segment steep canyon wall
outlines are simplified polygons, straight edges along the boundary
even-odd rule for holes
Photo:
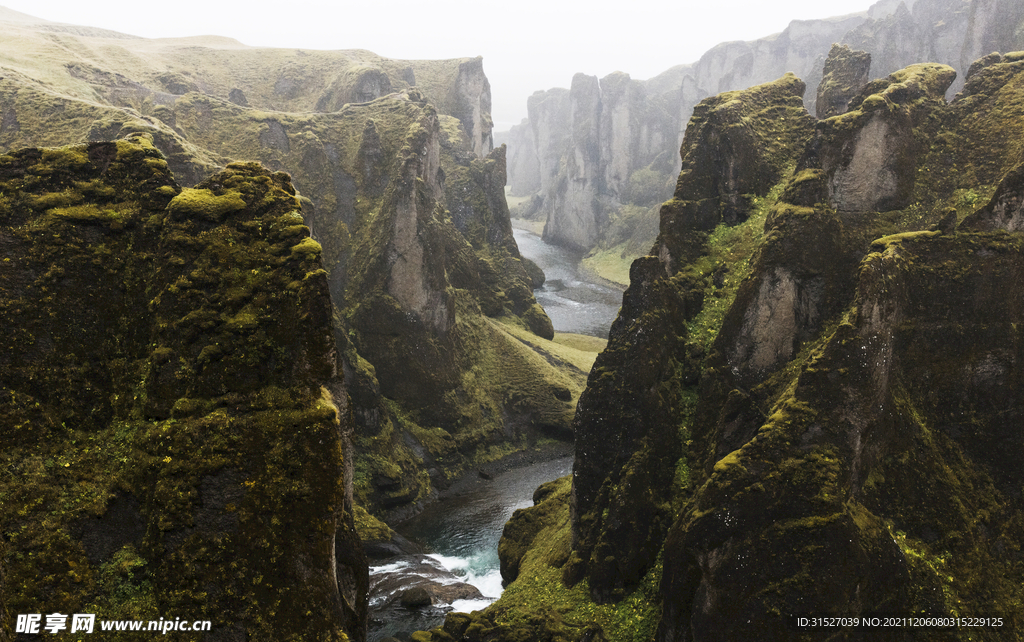
[[[1009,0],[918,0],[911,2],[884,0],[862,13],[822,20],[793,21],[783,32],[754,41],[721,43],[707,52],[696,63],[677,66],[648,81],[630,81],[635,88],[628,103],[613,98],[601,109],[618,110],[619,115],[590,118],[574,110],[587,99],[583,85],[565,101],[547,100],[562,89],[537,94],[529,101],[528,119],[509,133],[511,193],[518,196],[536,195],[531,206],[521,213],[546,221],[545,239],[585,250],[620,242],[622,234],[611,233],[610,244],[603,238],[623,205],[643,201],[635,195],[624,193],[623,187],[633,173],[644,168],[667,178],[678,169],[676,154],[694,107],[706,97],[767,82],[790,72],[804,80],[811,89],[803,98],[809,112],[814,115],[823,66],[832,45],[839,43],[870,54],[868,78],[883,77],[909,65],[925,61],[947,64],[960,72],[946,95],[949,99],[959,90],[972,62],[989,53],[1024,48],[1024,9]],[[613,74],[599,83],[602,90],[617,96],[621,74]],[[663,182],[635,181],[661,200],[668,195],[660,186]],[[569,125],[553,130],[537,123],[560,122]],[[622,126],[627,104],[632,125]],[[599,139],[612,144],[595,144]]]
[[[588,381],[574,421],[577,447],[573,476],[537,489],[534,507],[516,513],[505,529],[501,549],[508,588],[503,598],[483,613],[453,617],[428,637],[435,640],[509,640],[542,635],[551,640],[820,640],[820,631],[799,629],[792,617],[811,613],[853,618],[878,613],[948,617],[970,611],[1000,613],[1001,624],[978,629],[929,629],[928,639],[1013,639],[1021,629],[1021,476],[1015,460],[1022,447],[1019,275],[1024,268],[1024,245],[1020,236],[1024,53],[987,56],[975,63],[954,101],[945,100],[957,72],[943,64],[917,64],[860,87],[842,114],[815,121],[804,108],[805,84],[791,74],[771,83],[708,98],[696,107],[684,138],[682,168],[674,197],[661,207],[661,232],[651,254],[634,262],[621,313]],[[918,630],[865,632],[870,639],[919,640]]]
[[[585,374],[557,360],[554,366],[504,329],[510,324],[544,340],[552,337],[551,323],[533,298],[530,278],[512,237],[503,191],[506,169],[504,148],[491,150],[490,88],[480,59],[396,62],[362,50],[328,52],[253,48],[222,38],[157,41],[62,25],[11,23],[0,87],[0,145],[60,145],[83,140],[109,140],[137,132],[149,133],[183,184],[193,184],[234,159],[250,159],[290,174],[303,201],[303,221],[322,246],[335,313],[337,345],[350,380],[359,444],[354,476],[359,502],[375,509],[399,508],[428,495],[475,462],[497,457],[544,435],[568,435],[574,400],[581,391]],[[501,359],[518,375],[504,379],[496,376]]]
[[[353,428],[331,327],[331,305],[319,247],[302,224],[298,199],[288,177],[252,163],[235,163],[193,188],[180,188],[148,135],[43,151],[31,148],[0,155],[0,323],[5,329],[0,359],[2,466],[0,481],[3,631],[12,632],[17,613],[94,613],[105,619],[157,620],[168,615],[212,622],[207,639],[230,640],[281,633],[335,640],[364,639],[368,567],[353,522],[352,489],[343,471],[353,463],[349,437]]]
[[[4,327],[16,329],[3,349],[6,412],[4,454],[12,475],[5,479],[0,589],[4,632],[12,629],[14,615],[45,607],[73,613],[91,605],[112,617],[155,619],[169,608],[222,623],[212,639],[291,636],[322,639],[363,639],[366,614],[366,564],[356,532],[388,532],[373,515],[402,514],[472,467],[551,438],[566,440],[586,373],[548,350],[552,324],[533,297],[531,278],[515,244],[504,198],[505,148],[492,149],[489,87],[480,59],[394,62],[364,51],[326,52],[256,49],[222,38],[152,41],[95,29],[26,20],[3,22],[6,30],[0,79],[0,144],[8,153],[0,204],[6,214]],[[158,177],[144,184],[121,175],[146,170]],[[36,551],[68,553],[40,567]],[[39,259],[20,259],[38,245]]]

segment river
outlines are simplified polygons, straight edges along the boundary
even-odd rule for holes
[[[514,469],[480,482],[468,492],[429,505],[416,517],[400,524],[397,529],[405,536],[424,545],[432,551],[427,562],[452,573],[458,580],[477,587],[484,599],[458,599],[449,604],[417,609],[406,609],[396,605],[376,614],[371,603],[371,625],[368,639],[372,642],[391,636],[404,639],[415,630],[425,630],[442,624],[447,611],[468,612],[485,608],[500,596],[502,589],[497,547],[504,526],[515,510],[532,506],[532,494],[540,484],[570,474],[572,466],[572,457],[563,457]],[[419,573],[424,569],[422,555],[386,560],[371,568],[371,576],[381,577],[388,574]]]
[[[430,552],[427,556],[408,556],[371,563],[371,585],[379,587],[371,590],[371,619],[368,641],[375,642],[392,637],[404,640],[415,630],[425,630],[442,624],[446,612],[480,610],[499,597],[502,590],[497,547],[504,525],[515,510],[531,506],[533,492],[540,484],[570,474],[572,465],[570,456],[508,470],[489,479],[476,479],[469,490],[428,506],[416,517],[395,527],[404,537],[421,544]],[[515,238],[522,254],[533,261],[545,272],[546,280],[543,287],[534,291],[535,297],[548,314],[557,332],[569,332],[606,338],[622,299],[622,291],[589,280],[579,266],[582,255],[544,242],[538,235],[523,229],[515,229]],[[393,603],[387,608],[376,606],[395,594],[401,578],[417,574],[433,576],[436,572],[440,582],[464,582],[477,588],[484,599],[455,599],[449,604],[413,609]],[[382,588],[390,581],[396,582],[387,589]]]
[[[584,254],[547,243],[538,235],[528,230],[516,228],[513,234],[522,255],[536,263],[545,272],[546,280],[543,287],[534,291],[535,297],[552,321],[555,331],[590,335],[607,339],[609,329],[621,305],[622,291],[591,280],[579,266]]]

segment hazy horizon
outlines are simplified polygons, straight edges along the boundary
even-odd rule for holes
[[[793,20],[819,19],[865,11],[873,4],[872,0],[839,0],[825,4],[815,0],[786,0],[773,4],[743,0],[723,0],[690,8],[684,4],[639,0],[625,10],[610,4],[571,5],[525,0],[510,10],[464,0],[436,3],[399,0],[389,3],[330,3],[319,0],[297,0],[288,4],[289,12],[252,10],[240,11],[228,5],[182,0],[175,4],[176,11],[157,15],[139,10],[140,4],[120,1],[93,5],[67,0],[0,0],[0,6],[50,21],[108,29],[146,38],[216,35],[233,38],[249,46],[318,49],[366,49],[385,57],[400,59],[434,59],[484,56],[484,70],[491,84],[494,131],[505,131],[526,117],[526,99],[536,91],[569,86],[573,75],[580,72],[601,77],[618,70],[638,79],[649,79],[677,65],[696,62],[705,51],[722,42],[759,39],[782,31]]]

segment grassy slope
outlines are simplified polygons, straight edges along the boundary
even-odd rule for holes
[[[131,131],[151,131],[182,184],[192,184],[233,159],[250,159],[290,173],[299,192],[309,199],[302,208],[305,221],[322,244],[323,258],[331,279],[337,321],[349,325],[371,300],[388,305],[386,266],[379,260],[387,254],[393,203],[384,192],[404,171],[399,163],[410,162],[409,151],[440,137],[447,177],[480,191],[480,173],[498,176],[496,161],[478,159],[471,172],[461,170],[463,137],[456,120],[443,114],[456,100],[452,87],[467,59],[440,61],[393,61],[365,51],[316,51],[251,48],[221,37],[151,40],[37,31],[14,24],[0,46],[0,146],[55,145],[82,140],[122,136]],[[369,363],[363,356],[380,315],[369,311],[370,327],[350,325],[339,336],[339,349],[350,362],[355,384],[364,386],[355,415],[368,421],[355,437],[363,455],[356,471],[357,494],[369,502],[371,480],[398,480],[399,489],[387,491],[388,500],[412,500],[431,491],[424,463],[439,458],[442,476],[458,474],[468,458],[492,458],[529,440],[516,427],[514,445],[500,444],[504,418],[535,415],[542,424],[567,434],[573,406],[586,377],[570,366],[563,373],[480,315],[517,316],[530,328],[546,321],[519,275],[518,259],[491,243],[490,227],[471,246],[453,226],[446,212],[424,204],[429,221],[418,233],[431,240],[432,288],[457,304],[463,342],[457,351],[439,343],[431,344],[437,355],[456,355],[456,362],[442,367],[452,384],[432,400],[442,409],[430,415],[426,404],[409,401],[396,392],[405,364]],[[386,72],[393,91],[407,88],[414,75],[419,91],[369,104],[350,104],[347,93],[373,68]],[[511,354],[508,369],[492,354],[475,363],[465,355],[493,349]],[[249,106],[232,103],[231,90],[240,89]],[[481,212],[491,204],[480,197],[470,204]],[[413,343],[392,346],[398,355],[407,355]],[[379,141],[367,142],[369,120]],[[328,113],[315,112],[321,102],[331,107]],[[458,285],[440,282],[458,276]],[[365,266],[381,268],[368,276]],[[413,185],[418,200],[425,192]]]

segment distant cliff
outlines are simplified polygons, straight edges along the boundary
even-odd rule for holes
[[[183,152],[194,158],[198,151],[175,121],[175,108],[187,96],[199,96],[249,109],[257,122],[259,115],[268,120],[259,142],[266,147],[286,147],[289,133],[274,122],[272,112],[333,114],[345,105],[363,103],[415,86],[442,113],[457,117],[465,134],[467,148],[482,157],[491,150],[490,89],[480,58],[414,62],[388,59],[364,50],[317,51],[250,47],[221,36],[152,40],[92,28],[59,25],[25,16],[5,21],[5,14],[0,14],[6,37],[2,47],[7,55],[0,84],[0,147],[11,148],[31,144],[55,144],[73,136],[82,141],[106,134],[113,128],[145,128],[155,132],[155,143],[170,159],[172,168],[184,183],[202,175],[204,162],[216,162],[220,149],[205,149],[196,159],[179,158]],[[40,100],[61,105],[63,129],[45,132],[41,125],[55,116],[38,103]]]
[[[623,205],[647,206],[667,196],[675,152],[667,151],[677,147],[678,114],[673,113],[674,106],[649,95],[645,84],[622,73],[614,73],[600,80],[595,77],[577,73],[569,90],[555,89],[534,94],[528,101],[529,119],[512,130],[509,137],[510,157],[510,186],[513,195],[538,194],[535,203],[522,214],[528,217],[546,219],[544,238],[549,241],[588,251],[605,238],[605,233]],[[637,179],[647,179],[648,185],[637,185]],[[653,181],[641,171],[653,176],[654,193],[649,193]]]
[[[528,102],[528,119],[508,133],[511,194],[536,198],[518,214],[546,221],[544,236],[549,241],[585,250],[617,248],[622,258],[633,258],[642,252],[628,252],[621,244],[632,235],[639,222],[657,218],[653,210],[641,217],[622,216],[625,205],[645,203],[638,189],[659,201],[667,197],[666,179],[677,171],[677,154],[687,122],[699,101],[721,92],[747,88],[793,72],[812,88],[803,98],[809,113],[816,114],[816,88],[821,81],[823,65],[833,44],[843,44],[870,54],[868,77],[875,79],[922,60],[946,64],[960,71],[946,98],[959,92],[971,62],[991,52],[1024,49],[1024,7],[1011,0],[882,0],[865,12],[823,20],[793,21],[783,32],[754,41],[721,43],[704,54],[696,63],[677,66],[648,81],[629,80],[622,74],[613,74],[604,79],[574,77],[570,91],[559,89],[536,93]],[[616,228],[617,220],[629,227],[628,233]]]
[[[282,634],[328,640],[364,639],[368,567],[353,525],[352,489],[343,472],[352,462],[352,421],[332,335],[331,307],[321,248],[302,224],[299,201],[287,176],[251,163],[235,163],[193,188],[180,188],[149,136],[54,149],[25,149],[0,155],[0,322],[0,467],[0,548],[2,631],[9,634],[19,613],[94,613],[101,619],[211,621],[210,639],[278,638]]]
[[[1020,472],[1024,312],[1018,290],[1024,263],[1023,212],[1024,52],[987,56],[975,63],[955,101],[944,99],[957,74],[949,65],[916,64],[859,87],[843,113],[816,122],[804,109],[805,84],[794,76],[706,99],[697,106],[684,137],[682,167],[674,197],[662,206],[660,235],[650,254],[634,262],[622,310],[588,381],[574,421],[576,458],[572,477],[538,488],[534,507],[517,512],[506,527],[500,549],[507,588],[500,600],[481,613],[455,616],[420,640],[510,640],[541,636],[554,640],[820,640],[820,630],[799,629],[794,615],[861,617],[876,614],[954,617],[970,612],[999,613],[1001,625],[928,629],[928,640],[1012,640],[1020,630],[1022,513]],[[866,631],[870,639],[916,640],[920,630]]]

